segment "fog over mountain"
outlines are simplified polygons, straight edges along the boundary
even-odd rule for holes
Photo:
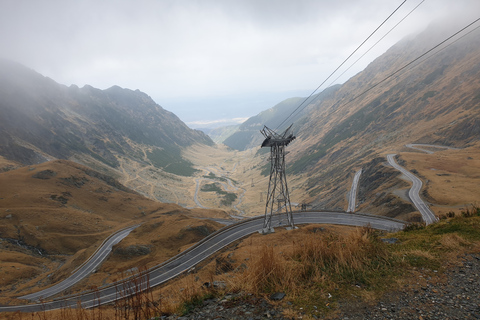
[[[88,85],[105,90],[115,84],[121,87],[146,92],[166,109],[173,112],[189,125],[201,121],[205,122],[251,117],[283,100],[297,96],[306,96],[400,5],[398,10],[366,45],[365,50],[381,38],[390,29],[404,18],[402,22],[335,83],[343,83],[360,71],[392,45],[407,35],[419,32],[439,16],[459,13],[464,22],[480,10],[478,0],[395,1],[373,0],[355,1],[351,0],[331,1],[304,0],[296,1],[261,1],[255,0],[233,1],[167,1],[143,0],[139,2],[97,1],[91,0],[68,2],[50,0],[38,1],[0,1],[0,41],[2,48],[1,57],[17,61],[62,84],[83,86]],[[360,51],[356,58],[366,51]]]
[[[67,87],[24,66],[7,60],[0,60],[0,126],[0,155],[23,164],[32,164],[54,159],[88,159],[113,168],[119,167],[118,157],[122,156],[143,161],[147,158],[165,171],[177,174],[183,174],[182,170],[191,171],[191,164],[181,157],[181,148],[197,143],[212,145],[211,139],[202,132],[190,129],[175,115],[159,106],[146,94],[138,90],[125,89],[115,86],[105,90],[100,90],[88,85],[81,88],[74,85]]]
[[[474,146],[480,135],[478,99],[479,91],[479,30],[473,26],[429,53],[429,50],[465,26],[466,22],[443,20],[418,35],[407,37],[393,46],[343,85],[335,85],[317,93],[307,100],[301,96],[291,97],[268,108],[240,125],[216,130],[215,140],[239,151],[250,150],[240,156],[227,150],[219,150],[205,133],[188,128],[179,118],[156,103],[145,93],[115,86],[102,90],[87,85],[81,88],[74,85],[68,87],[16,63],[2,60],[0,83],[1,103],[0,156],[24,164],[32,164],[54,159],[70,159],[115,176],[128,186],[154,198],[186,205],[192,203],[199,183],[196,179],[212,166],[218,166],[223,175],[233,174],[234,169],[227,171],[221,163],[235,162],[234,168],[248,158],[240,179],[265,179],[269,164],[258,149],[263,138],[259,131],[266,125],[279,132],[291,124],[297,138],[289,146],[287,169],[293,180],[292,184],[302,201],[313,203],[322,208],[344,208],[349,179],[357,169],[365,166],[366,172],[383,171],[381,160],[385,153],[397,150],[410,143],[426,143],[460,147]],[[368,211],[384,213],[377,205],[371,208],[373,194],[381,193],[371,183],[368,189],[360,189]],[[180,176],[188,178],[172,188]],[[242,200],[244,206],[258,206]],[[215,165],[206,162],[209,156]],[[183,197],[177,196],[179,188]]]

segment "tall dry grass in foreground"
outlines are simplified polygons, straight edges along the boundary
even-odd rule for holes
[[[229,280],[233,289],[267,297],[274,292],[285,292],[289,303],[298,313],[316,315],[325,314],[335,309],[338,302],[353,299],[357,301],[374,302],[387,292],[406,285],[415,285],[422,281],[426,274],[430,277],[436,277],[450,265],[454,265],[468,252],[480,252],[480,208],[473,206],[458,216],[448,219],[444,219],[433,225],[413,225],[405,230],[390,235],[367,228],[358,228],[348,234],[328,233],[330,232],[315,233],[308,229],[292,231],[291,245],[286,237],[284,242],[269,242],[266,238],[264,245],[250,257],[243,272],[233,275]],[[393,245],[381,240],[385,237],[396,237]]]
[[[358,228],[347,233],[328,230],[318,233],[315,226],[267,236],[254,235],[246,240],[233,251],[227,251],[223,253],[227,260],[233,254],[229,271],[218,272],[217,262],[225,259],[213,260],[196,271],[179,279],[168,289],[154,292],[146,290],[109,306],[86,310],[80,308],[30,314],[10,314],[5,319],[26,320],[67,320],[71,319],[92,320],[120,320],[147,319],[164,314],[185,314],[201,304],[204,299],[223,294],[223,290],[205,289],[202,283],[220,280],[227,282],[227,290],[268,297],[273,292],[285,292],[288,296],[282,301],[286,317],[301,314],[320,316],[334,310],[338,301],[360,300],[372,302],[388,291],[409,283],[418,284],[426,274],[434,278],[449,264],[455,264],[459,257],[468,252],[480,252],[480,208],[473,206],[459,216],[444,219],[433,225],[414,225],[394,234],[383,234],[368,228]],[[394,244],[388,244],[379,239],[381,235],[388,237],[395,237],[398,241]]]
[[[162,300],[154,296],[150,286],[150,282],[149,275],[146,269],[142,269],[134,274],[128,282],[123,283],[116,293],[118,300],[108,305],[86,309],[78,303],[76,308],[67,308],[50,311],[44,311],[29,313],[16,312],[6,316],[6,319],[19,320],[122,320],[136,320],[151,319],[172,308],[168,305],[162,305]],[[132,274],[124,274],[124,279]],[[98,302],[102,301],[99,296]]]
[[[275,247],[266,245],[260,250],[260,254],[253,258],[252,261],[242,275],[232,280],[232,284],[235,289],[258,294],[272,293],[280,291],[287,292],[292,297],[304,296],[309,291],[314,295],[322,294],[328,297],[329,292],[334,292],[336,286],[342,283],[351,283],[359,285],[369,285],[385,272],[390,263],[390,257],[386,245],[379,240],[376,232],[369,228],[359,228],[347,235],[306,233],[302,235],[288,248],[283,247],[284,252],[278,252]]]

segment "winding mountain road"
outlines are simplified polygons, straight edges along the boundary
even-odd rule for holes
[[[63,308],[76,308],[80,302],[83,308],[90,308],[112,302],[141,290],[159,285],[189,270],[221,249],[231,243],[262,229],[263,225],[263,216],[261,216],[229,225],[204,239],[178,255],[138,276],[115,283],[95,291],[39,304],[20,305],[16,306],[0,307],[0,312],[10,312],[15,311],[30,312]],[[402,221],[379,216],[364,214],[354,214],[358,184],[362,169],[355,173],[350,192],[349,199],[348,213],[338,212],[300,212],[294,213],[295,224],[309,224],[313,223],[355,226],[370,226],[375,229],[391,231],[402,229],[407,223]],[[37,300],[48,298],[62,292],[84,278],[96,269],[111,251],[112,246],[118,243],[139,225],[136,225],[119,231],[107,239],[92,256],[69,277],[63,281],[51,287],[38,292],[20,297],[20,299]],[[430,209],[420,198],[419,193],[422,187],[422,181],[410,172],[396,163],[394,158],[395,154],[390,154],[386,156],[390,165],[404,174],[413,184],[409,192],[409,196],[415,206],[420,212],[424,220],[428,224],[434,223],[438,220]],[[235,188],[229,179],[228,184],[220,182],[227,191],[229,187]],[[197,179],[197,187],[195,198],[197,205],[201,206],[196,198],[200,182]],[[274,226],[280,227],[278,217],[274,216],[277,220],[272,222]],[[430,153],[429,150],[417,149]],[[410,145],[407,147],[414,147],[420,145]],[[215,181],[207,178],[206,180]],[[434,146],[424,145],[430,147]]]
[[[227,226],[212,234],[178,255],[163,263],[147,271],[137,278],[126,279],[93,292],[87,292],[83,294],[64,298],[64,299],[36,304],[0,307],[0,312],[31,312],[64,308],[76,308],[80,302],[82,308],[90,308],[112,302],[141,290],[159,285],[191,269],[198,264],[231,243],[262,229],[263,225],[263,215]],[[293,214],[296,225],[314,223],[353,226],[370,226],[375,229],[391,231],[402,229],[407,224],[406,222],[385,217],[363,214],[353,214],[341,212],[298,212]],[[272,221],[273,227],[278,226],[278,219],[276,215]]]
[[[409,191],[408,195],[414,205],[421,214],[423,219],[427,225],[434,223],[438,221],[438,219],[430,209],[419,196],[422,186],[422,181],[409,171],[397,164],[394,158],[396,154],[388,154],[387,159],[390,165],[391,165],[396,169],[402,172],[408,179],[412,181],[412,186]]]
[[[425,144],[407,144],[406,147],[417,150],[422,151],[429,154],[433,154],[435,152],[430,150],[429,150],[421,148],[421,147],[425,147],[436,148],[445,149],[458,150],[457,148],[446,146],[439,145]]]
[[[135,225],[121,230],[113,234],[102,243],[92,256],[73,272],[71,276],[53,286],[37,292],[19,297],[19,299],[36,300],[44,299],[55,295],[62,292],[75,284],[93,272],[106,258],[110,253],[113,246],[125,238],[132,231],[140,225]]]
[[[361,169],[356,172],[356,173],[353,180],[351,189],[349,195],[349,203],[347,211],[352,213],[355,211],[356,205],[356,198],[358,186],[358,184],[362,171],[362,169]]]

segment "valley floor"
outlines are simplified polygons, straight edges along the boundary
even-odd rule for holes
[[[121,182],[131,188],[152,199],[164,202],[176,203],[186,208],[218,209],[223,210],[233,217],[250,217],[264,214],[269,178],[264,171],[269,168],[269,153],[258,149],[243,151],[232,150],[223,145],[208,146],[191,146],[183,152],[183,156],[192,162],[197,172],[192,176],[175,176],[165,173],[151,165],[143,164],[125,159],[119,159],[120,167],[117,173]],[[418,177],[423,183],[421,197],[437,217],[452,211],[459,213],[465,206],[476,202],[480,193],[480,145],[472,146],[462,149],[448,148],[431,145],[411,145],[400,144],[377,151],[375,158],[383,159],[383,165],[375,167],[373,171],[364,170],[358,186],[358,193],[355,211],[389,216],[409,221],[417,221],[420,216],[409,199],[408,192],[411,182],[401,176],[393,176],[386,181],[374,181],[377,175],[384,175],[389,172],[381,168],[388,167],[387,154],[396,153],[401,165]],[[356,165],[343,181],[315,178],[316,174],[322,176],[322,169],[317,172],[294,174],[287,171],[288,186],[293,210],[299,210],[302,203],[308,204],[310,209],[333,210],[348,210],[350,190],[355,173],[369,164],[370,159],[356,159]],[[319,180],[314,184],[310,181]]]

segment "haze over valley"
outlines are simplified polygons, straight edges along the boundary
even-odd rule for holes
[[[253,117],[238,113],[238,118],[248,118],[241,123],[227,126],[210,125],[202,131],[200,124],[189,126],[174,113],[164,108],[161,99],[150,97],[150,92],[113,85],[106,89],[63,84],[11,59],[0,59],[0,243],[0,304],[13,306],[27,303],[21,297],[51,286],[66,278],[92,256],[114,232],[133,225],[139,225],[111,248],[112,252],[96,267],[96,271],[54,296],[63,297],[94,287],[108,286],[136,268],[153,268],[179,254],[186,255],[194,244],[216,236],[215,232],[235,222],[246,225],[245,219],[264,215],[270,172],[270,149],[260,147],[265,137],[259,132],[266,126],[280,133],[290,126],[296,138],[287,146],[286,173],[293,211],[307,210],[313,212],[337,212],[341,218],[358,215],[345,225],[358,226],[362,217],[372,215],[380,220],[373,228],[385,231],[412,223],[434,224],[447,217],[459,216],[480,198],[480,30],[476,19],[460,21],[452,18],[435,21],[422,31],[404,37],[342,83],[330,82],[315,92],[296,88],[284,88],[283,93],[296,92],[301,94],[273,102]],[[245,232],[239,239],[230,240],[238,250],[234,259],[223,246],[214,260],[201,257],[197,278],[202,279],[225,273],[219,266],[229,265],[228,272],[236,270],[250,259],[245,251],[247,241],[259,243],[261,235],[244,238],[254,231]],[[415,183],[410,174],[420,180],[419,191],[413,196],[410,189]],[[349,229],[329,228],[333,234],[347,234]],[[184,279],[197,274],[189,267]],[[289,236],[281,233],[268,239],[278,239]],[[380,222],[389,220],[393,224],[384,226]],[[310,217],[297,216],[309,223]],[[408,172],[399,171],[396,163]],[[274,101],[271,95],[263,101]]]

